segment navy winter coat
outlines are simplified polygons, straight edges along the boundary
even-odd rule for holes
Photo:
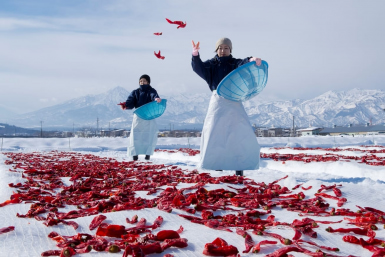
[[[141,106],[155,100],[155,98],[160,98],[156,90],[149,85],[139,85],[141,86],[137,89],[133,90],[129,96],[125,104],[127,109],[139,108]]]
[[[237,59],[232,57],[232,55],[225,57],[220,57],[217,55],[213,58],[204,62],[201,60],[199,55],[197,56],[192,56],[192,67],[195,72],[208,83],[210,90],[212,91],[217,89],[217,87],[224,77],[228,75],[232,71],[237,68],[249,62],[250,57],[243,59]]]

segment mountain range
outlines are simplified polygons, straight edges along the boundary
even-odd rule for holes
[[[282,101],[265,102],[258,96],[244,103],[245,109],[250,118],[250,122],[258,127],[291,127],[294,121],[296,127],[307,127],[311,126],[328,127],[335,125],[342,126],[350,124],[360,124],[371,123],[375,124],[384,123],[385,117],[385,92],[381,90],[369,90],[353,89],[348,91],[330,91],[309,100],[298,99]],[[133,110],[122,111],[117,104],[126,100],[130,92],[120,86],[101,94],[86,96],[72,99],[63,103],[20,115],[7,116],[7,123],[25,127],[40,127],[40,121],[44,121],[44,126],[59,129],[77,127],[109,128],[128,128],[132,124]],[[165,112],[157,121],[160,129],[190,128],[201,129],[204,120],[210,99],[210,94],[189,94],[188,97],[182,94],[161,97],[167,100],[167,108]],[[0,118],[5,115],[0,113]]]

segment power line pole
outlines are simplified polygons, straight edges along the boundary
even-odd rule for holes
[[[99,128],[99,120],[97,117],[97,127],[95,135],[96,136],[98,132]]]
[[[43,121],[40,121],[41,125],[41,139],[43,136],[43,132],[42,127]]]

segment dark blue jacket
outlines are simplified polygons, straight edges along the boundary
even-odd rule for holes
[[[250,57],[243,59],[237,59],[232,57],[232,55],[225,57],[220,57],[217,55],[213,58],[204,62],[203,63],[201,59],[199,55],[197,56],[192,56],[192,67],[195,72],[208,83],[210,90],[212,91],[217,89],[217,87],[224,77],[228,75],[232,71],[240,66],[249,62]]]
[[[125,104],[127,109],[139,108],[141,106],[155,100],[155,98],[159,98],[159,96],[156,90],[149,85],[142,85],[137,89],[133,90],[129,96]]]

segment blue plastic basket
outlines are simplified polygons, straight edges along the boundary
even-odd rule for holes
[[[160,117],[164,112],[166,108],[167,99],[162,99],[160,103],[158,103],[155,101],[148,103],[138,108],[134,111],[134,115],[135,114],[142,119],[147,120],[151,120]]]
[[[217,88],[217,94],[229,100],[236,101],[245,101],[259,94],[265,87],[267,83],[268,77],[268,62],[262,61],[261,65],[257,66],[254,61],[239,67],[227,75],[220,83]]]

